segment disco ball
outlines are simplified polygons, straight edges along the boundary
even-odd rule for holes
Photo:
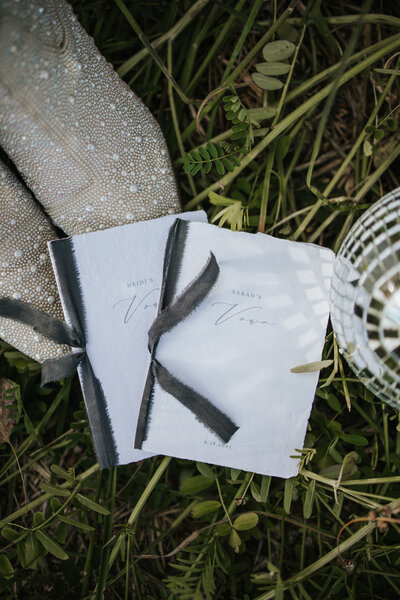
[[[371,206],[354,225],[344,240],[336,259],[331,288],[331,320],[340,348],[355,373],[370,390],[383,401],[396,408],[400,409],[400,187]]]

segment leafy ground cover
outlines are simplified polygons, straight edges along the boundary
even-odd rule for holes
[[[400,597],[399,553],[400,413],[380,402],[356,379],[339,354],[332,332],[328,329],[323,368],[303,450],[299,449],[300,475],[286,480],[164,457],[101,472],[97,465],[77,379],[40,389],[40,366],[1,342],[0,484],[1,492],[0,584],[2,598],[229,600],[372,598],[379,600]],[[326,245],[337,251],[347,231],[362,212],[385,193],[399,186],[400,8],[395,2],[338,3],[211,0],[125,3],[121,0],[87,0],[73,3],[79,19],[128,84],[143,99],[161,124],[173,159],[184,209],[205,208],[211,221],[222,226]]]

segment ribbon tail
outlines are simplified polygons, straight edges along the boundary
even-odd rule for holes
[[[144,442],[147,436],[147,432],[149,423],[149,415],[154,383],[154,377],[153,370],[149,368],[143,393],[137,424],[134,444],[134,448],[141,449]]]
[[[169,232],[164,256],[162,288],[160,295],[159,313],[171,303],[176,293],[176,287],[181,267],[181,263],[188,233],[188,225],[187,221],[177,218],[174,223]]]
[[[157,317],[149,330],[149,348],[153,349],[161,335],[169,331],[182,321],[202,303],[215,284],[218,278],[220,269],[214,254],[211,252],[208,261],[203,269],[196,278],[177,299],[174,303],[167,306]]]
[[[69,354],[58,359],[50,359],[43,362],[42,367],[42,377],[41,382],[42,386],[51,382],[66,378],[74,373],[80,364],[82,369],[81,378],[83,392],[97,456],[101,469],[118,465],[118,452],[116,446],[111,420],[108,411],[104,392],[100,382],[96,377],[94,373],[85,351],[80,351]]]
[[[119,459],[115,438],[104,392],[100,381],[95,375],[92,366],[86,354],[83,358],[81,366],[82,382],[82,388],[84,395],[85,402],[97,456],[101,468],[107,468],[118,465]]]
[[[50,359],[43,361],[42,366],[41,385],[44,386],[49,383],[61,380],[74,374],[78,366],[85,355],[84,351],[80,352],[73,352],[57,359]]]
[[[45,337],[59,344],[64,344],[76,347],[82,347],[84,344],[83,335],[81,335],[62,321],[51,316],[35,308],[29,304],[19,300],[6,297],[0,298],[0,316],[11,319],[30,326],[36,331]]]
[[[160,386],[168,393],[172,395],[195,415],[197,419],[213,432],[226,444],[238,429],[238,428],[226,414],[213,405],[210,401],[190,387],[185,384],[169,373],[158,361],[154,360],[153,365],[154,373]]]

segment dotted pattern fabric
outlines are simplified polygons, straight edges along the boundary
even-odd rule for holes
[[[55,280],[47,249],[47,242],[57,237],[56,232],[44,213],[28,191],[17,179],[13,173],[0,161],[0,295],[22,300],[59,319],[64,319]],[[68,347],[58,345],[34,332],[31,327],[0,317],[0,337],[41,363],[46,358],[55,358],[69,351]]]
[[[44,213],[30,194],[4,165],[0,165],[0,233],[1,295],[23,300],[56,317],[63,318],[46,244],[57,235],[46,214],[69,236],[179,212],[180,208],[174,175],[163,135],[157,123],[145,106],[120,79],[96,48],[93,41],[80,26],[68,4],[62,0],[0,0],[0,142],[43,207]],[[40,362],[66,353],[69,349],[42,338],[29,327],[0,317],[0,337]]]
[[[345,239],[337,256],[331,290],[331,320],[341,349],[355,373],[375,395],[395,408],[400,409],[400,187],[385,196],[366,211],[353,227]]]
[[[8,153],[37,199],[54,222],[69,235],[121,225],[135,221],[154,218],[179,211],[179,201],[169,156],[161,130],[149,111],[112,69],[73,15],[71,7],[62,0],[0,0],[0,144]]]

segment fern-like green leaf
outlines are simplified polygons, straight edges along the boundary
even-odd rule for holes
[[[213,158],[217,158],[218,154],[218,151],[216,147],[213,143],[209,142],[208,144],[207,142],[207,149],[210,154]]]
[[[225,169],[223,163],[219,160],[217,160],[215,164],[218,175],[223,176],[225,172]]]
[[[193,176],[197,174],[200,170],[201,169],[201,165],[197,163],[192,167],[191,174]]]
[[[194,150],[192,150],[191,149],[190,154],[194,161],[198,162],[201,161],[201,157],[199,153]]]
[[[239,140],[247,137],[247,131],[241,131],[234,133],[231,135],[231,139],[234,140]]]
[[[224,165],[229,172],[230,170],[230,172],[234,171],[234,166],[231,161],[227,158],[224,158],[223,161]]]
[[[202,146],[199,149],[199,153],[206,161],[210,160],[210,155],[206,149]]]
[[[232,155],[230,158],[232,162],[233,162],[235,166],[240,167],[240,162],[236,156]]]

